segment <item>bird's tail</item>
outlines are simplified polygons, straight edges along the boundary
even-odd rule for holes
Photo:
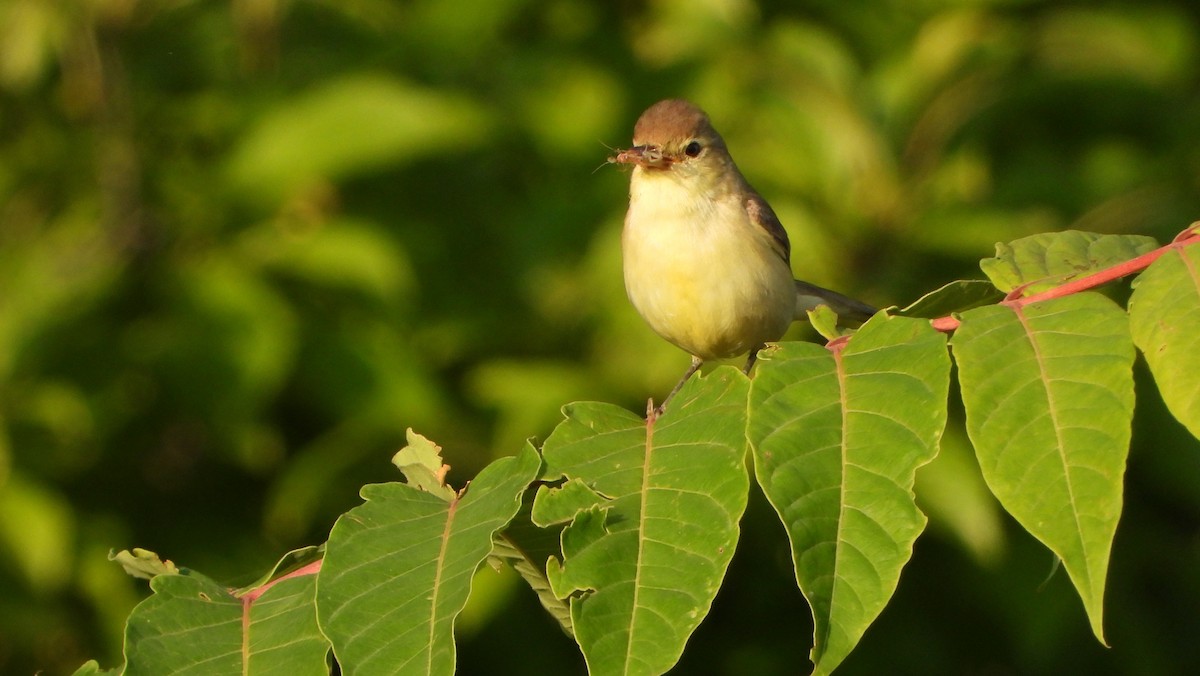
[[[828,289],[795,279],[797,295],[795,319],[802,319],[807,318],[807,312],[821,305],[827,305],[838,315],[839,323],[845,322],[857,325],[865,321],[875,314],[876,309],[862,302]]]

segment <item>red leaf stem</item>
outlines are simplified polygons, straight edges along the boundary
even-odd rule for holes
[[[243,607],[247,608],[270,588],[282,581],[300,576],[316,574],[320,570],[323,560],[321,559],[310,563],[287,573],[258,587],[246,592],[239,597],[243,603]]]
[[[1017,296],[1004,299],[1000,304],[1015,308],[1021,307],[1034,303],[1070,295],[1094,288],[1123,277],[1142,271],[1164,254],[1171,250],[1176,250],[1200,242],[1200,220],[1177,235],[1171,243],[1137,257],[1109,267],[1043,292],[1023,297]],[[931,325],[937,330],[944,333],[952,333],[959,325],[959,320],[952,315],[931,319]],[[1012,293],[1019,294],[1021,290],[1017,289]]]

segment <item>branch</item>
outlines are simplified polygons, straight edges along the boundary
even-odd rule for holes
[[[1176,236],[1171,243],[1130,260],[1120,263],[1046,291],[1025,297],[1020,297],[1024,287],[1013,290],[1000,304],[1015,308],[1022,307],[1030,304],[1070,295],[1098,287],[1115,280],[1142,271],[1168,251],[1177,250],[1200,242],[1200,221],[1197,221]],[[937,330],[944,333],[950,333],[957,329],[960,323],[956,316],[951,315],[931,320],[931,325]]]

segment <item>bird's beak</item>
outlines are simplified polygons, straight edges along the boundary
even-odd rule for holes
[[[616,155],[608,160],[614,163],[635,164],[650,169],[667,169],[673,161],[664,155],[660,147],[649,145],[641,145],[618,151]]]

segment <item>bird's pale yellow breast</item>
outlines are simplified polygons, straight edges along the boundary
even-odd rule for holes
[[[622,241],[625,283],[632,304],[660,336],[701,359],[732,357],[781,337],[792,320],[796,299],[790,268],[773,247],[771,236],[750,220],[744,202],[729,182],[709,174],[649,170],[637,167],[632,178],[630,200]]]

